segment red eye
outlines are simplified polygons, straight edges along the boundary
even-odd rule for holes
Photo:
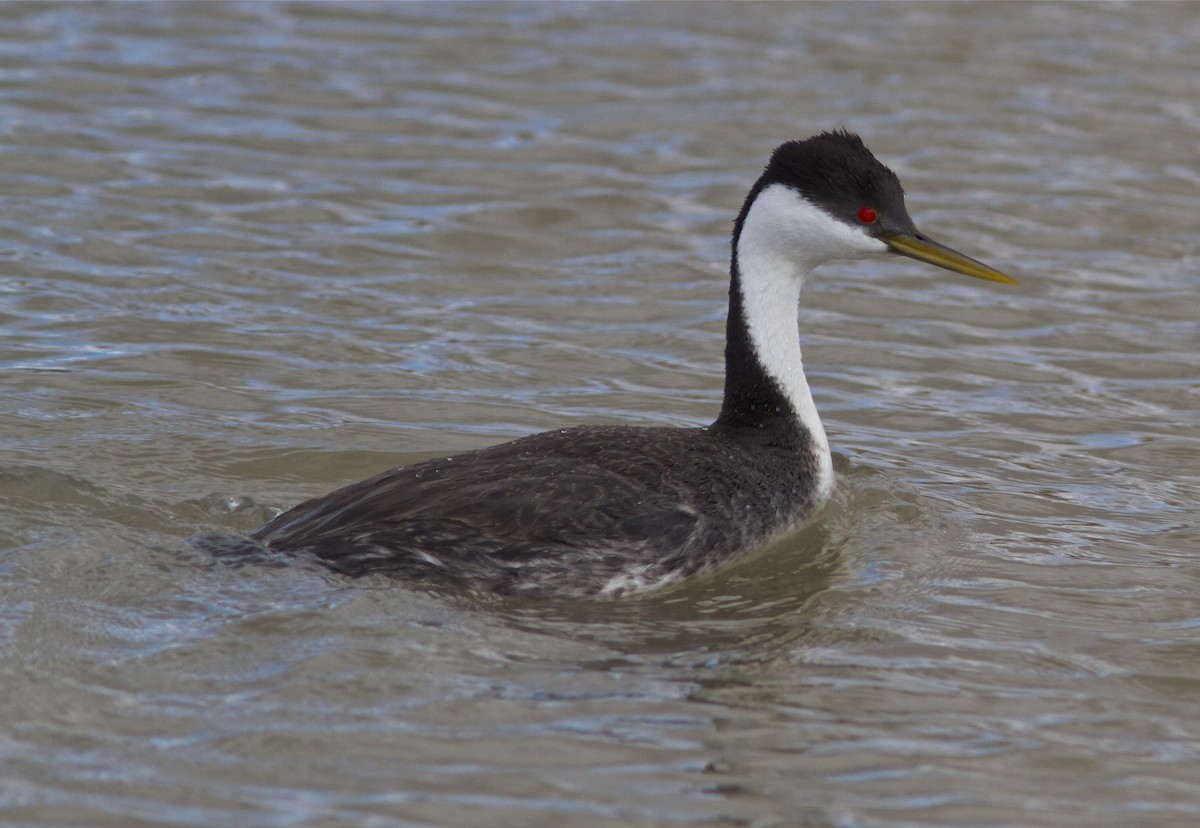
[[[867,224],[874,223],[877,219],[877,212],[871,207],[863,206],[857,213],[858,218],[862,223]]]

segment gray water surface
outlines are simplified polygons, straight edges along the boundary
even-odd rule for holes
[[[1197,4],[12,4],[0,5],[0,821],[6,825],[487,826],[1178,826],[1200,821],[1200,532],[1200,97]],[[858,132],[906,184],[910,211],[924,231],[1021,279],[1019,287],[984,284],[900,259],[823,267],[807,283],[801,313],[806,367],[835,450],[839,482],[830,504],[798,537],[662,595],[605,603],[521,602],[338,579],[304,567],[220,567],[184,542],[200,532],[249,530],[281,508],[400,463],[574,423],[706,424],[719,407],[729,232],[744,195],[776,143],[842,125]]]

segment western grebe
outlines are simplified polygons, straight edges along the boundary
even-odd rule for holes
[[[723,405],[714,424],[700,428],[582,426],[541,433],[496,446],[395,469],[296,506],[257,529],[253,537],[275,550],[316,558],[334,571],[354,576],[376,573],[462,584],[491,591],[572,595],[614,595],[664,585],[727,561],[797,528],[827,498],[833,483],[830,449],[803,370],[797,317],[800,290],[809,271],[828,261],[899,254],[976,278],[1011,284],[1014,279],[919,234],[908,214],[900,181],[851,133],[836,130],[779,146],[750,192],[734,224]]]

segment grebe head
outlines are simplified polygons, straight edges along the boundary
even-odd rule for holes
[[[775,150],[765,170],[748,197],[734,233],[739,247],[755,246],[755,253],[767,259],[778,257],[789,260],[804,273],[826,261],[898,254],[977,278],[1015,285],[1015,280],[985,264],[941,244],[918,231],[905,206],[903,188],[895,174],[875,158],[857,135],[843,131],[825,132],[805,140],[785,143]]]

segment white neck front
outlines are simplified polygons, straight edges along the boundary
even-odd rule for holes
[[[824,496],[832,485],[832,463],[828,441],[803,370],[798,319],[799,296],[805,277],[813,268],[831,259],[876,256],[887,252],[885,244],[833,218],[788,187],[776,183],[759,192],[745,217],[738,240],[737,255],[741,297],[752,347],[765,373],[773,380],[790,404],[802,427],[811,433],[820,467],[820,496]]]

